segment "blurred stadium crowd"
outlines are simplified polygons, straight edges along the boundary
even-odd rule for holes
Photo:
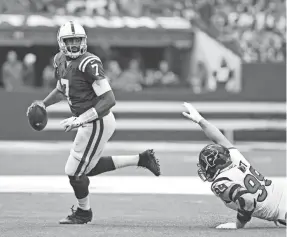
[[[286,34],[286,16],[285,0],[144,0],[58,0],[1,0],[0,13],[14,13],[37,12],[53,14],[92,15],[111,16],[131,16],[136,17],[147,16],[151,17],[160,16],[180,16],[188,19],[194,22],[203,22],[218,31],[218,39],[225,41],[236,41],[243,58],[247,62],[261,61],[264,62],[281,62],[285,60]]]
[[[190,20],[192,24],[196,25],[227,45],[231,45],[235,51],[239,54],[245,63],[277,63],[286,61],[286,12],[284,0],[144,0],[31,0],[0,0],[0,13],[10,13],[29,14],[34,13],[83,16],[81,15],[98,16],[127,16],[138,17],[145,16],[149,17],[174,16],[178,16]],[[171,70],[167,62],[163,60],[158,63],[158,67],[154,69],[148,69],[143,72],[140,65],[140,60],[131,58],[127,67],[123,68],[119,62],[111,59],[105,62],[106,73],[111,82],[112,86],[117,89],[121,89],[122,85],[125,84],[125,90],[135,91],[152,86],[175,86],[179,85],[179,76]],[[2,78],[4,86],[8,90],[12,90],[12,81],[21,81],[25,85],[29,85],[33,80],[33,66],[37,59],[35,55],[27,53],[22,62],[18,61],[16,53],[10,51],[7,56],[7,60],[2,67]],[[52,64],[46,66],[43,72],[43,85],[46,87],[53,87],[54,85]]]
[[[159,66],[157,70],[147,70],[145,74],[143,72],[137,59],[133,59],[129,61],[127,68],[122,69],[117,61],[112,60],[105,63],[105,73],[112,87],[117,90],[134,91],[138,91],[150,86],[154,87],[158,86],[162,87],[175,86],[179,85],[179,79],[177,75],[170,71],[168,63],[165,61],[160,61]],[[22,61],[18,59],[17,53],[14,51],[9,51],[7,57],[7,58],[2,67],[3,86],[7,91],[20,90],[33,86],[36,79],[35,64],[37,59],[36,55],[29,53],[25,55]],[[57,85],[54,76],[53,58],[51,58],[49,63],[44,69],[42,75],[44,88],[53,88]]]

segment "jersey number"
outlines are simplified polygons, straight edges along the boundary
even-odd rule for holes
[[[95,76],[98,76],[99,74],[99,68],[97,63],[95,61],[92,65],[91,63],[91,67],[94,68],[95,68]]]
[[[244,179],[244,184],[248,192],[252,193],[253,194],[260,190],[261,190],[261,194],[257,197],[257,201],[259,202],[263,202],[267,197],[268,194],[266,190],[265,186],[270,186],[272,182],[271,180],[265,179],[265,177],[257,171],[251,166],[250,166],[249,170],[251,174],[247,174],[245,178]],[[264,181],[264,185],[263,185],[258,181]]]
[[[64,95],[68,98],[67,99],[68,102],[71,106],[71,103],[69,95],[69,80],[61,78],[61,82]]]

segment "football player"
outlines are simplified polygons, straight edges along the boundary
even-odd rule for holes
[[[78,129],[75,139],[65,166],[65,172],[73,189],[78,202],[78,207],[76,211],[72,210],[73,213],[60,221],[60,224],[83,224],[92,221],[92,212],[89,200],[89,180],[88,176],[93,176],[105,172],[111,171],[121,167],[134,166],[144,167],[151,171],[155,176],[160,176],[160,169],[158,161],[155,157],[153,150],[146,150],[138,155],[122,156],[101,156],[105,145],[115,131],[116,125],[115,119],[111,109],[115,104],[115,98],[112,90],[105,76],[103,66],[100,58],[91,53],[87,52],[87,36],[83,27],[76,22],[70,21],[61,26],[58,32],[57,37],[60,52],[56,54],[54,58],[55,76],[57,80],[57,87],[42,101],[35,101],[28,109],[27,113],[29,113],[30,108],[36,105],[46,108],[60,101],[63,94],[68,102],[73,116],[62,121],[61,123],[65,132],[69,132],[73,129]]]
[[[209,139],[215,143],[208,145],[202,149],[199,155],[198,170],[199,177],[204,181],[212,182],[211,189],[214,194],[222,200],[227,207],[237,211],[237,217],[236,222],[221,224],[215,228],[232,229],[243,228],[250,221],[252,217],[255,217],[266,220],[286,225],[286,217],[287,209],[286,204],[287,192],[287,188],[284,184],[267,178],[257,171],[218,129],[212,124],[202,117],[196,109],[190,104],[185,102],[184,105],[188,112],[183,112],[183,115],[187,118],[198,124]]]

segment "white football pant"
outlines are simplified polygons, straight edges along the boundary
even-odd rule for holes
[[[69,176],[80,176],[89,173],[93,167],[94,168],[102,154],[105,145],[114,133],[116,126],[116,122],[114,116],[112,112],[101,119],[84,125],[79,127],[74,141],[72,149],[70,150],[70,154],[65,167],[65,173]]]

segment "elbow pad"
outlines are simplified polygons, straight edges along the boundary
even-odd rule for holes
[[[246,223],[250,221],[252,216],[252,213],[244,212],[242,212],[239,210],[238,209],[237,218],[241,223]]]
[[[245,223],[250,221],[253,213],[256,207],[256,201],[254,198],[253,203],[252,207],[253,206],[251,210],[246,210],[246,205],[245,201],[243,197],[239,197],[238,199],[239,205],[240,203],[240,208],[238,209],[237,218],[239,221]]]

